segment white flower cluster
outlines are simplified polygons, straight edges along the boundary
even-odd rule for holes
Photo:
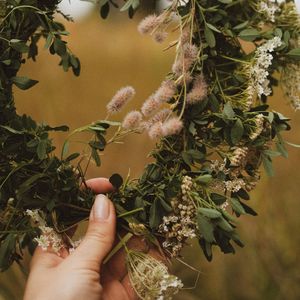
[[[255,140],[262,132],[264,128],[264,116],[262,114],[258,114],[254,119],[255,127],[255,131],[254,129],[250,135],[250,139],[252,140]]]
[[[219,160],[215,160],[211,162],[210,166],[211,170],[217,172],[217,173],[220,172],[224,172],[222,173],[227,174],[231,171],[227,168],[226,167],[226,161],[220,162]]]
[[[275,16],[276,12],[280,12],[280,9],[277,3],[276,4],[276,0],[264,0],[259,2],[257,6],[258,11],[265,16],[267,21],[271,22],[275,22]]]
[[[241,189],[245,187],[246,185],[245,181],[241,178],[237,178],[229,181],[225,181],[225,187],[228,192],[237,192]]]
[[[196,224],[195,220],[196,210],[193,202],[188,193],[192,190],[194,184],[192,180],[189,176],[184,176],[181,187],[182,193],[182,199],[176,199],[172,204],[174,212],[172,215],[166,216],[163,217],[163,222],[159,227],[159,231],[164,235],[165,239],[162,245],[165,249],[169,250],[171,255],[174,257],[178,256],[180,252],[184,245],[184,243],[188,238],[192,238],[196,237]]]
[[[251,67],[250,71],[251,81],[252,93],[256,92],[259,98],[263,95],[268,96],[271,94],[271,90],[269,86],[270,82],[268,78],[269,74],[268,70],[272,63],[273,59],[273,55],[271,54],[274,50],[282,45],[282,40],[277,36],[270,40],[269,40],[259,47],[257,49],[255,54],[254,63]]]
[[[248,149],[247,147],[243,147],[241,148],[235,148],[230,158],[231,165],[234,166],[242,166],[245,162],[246,157],[248,153]]]
[[[126,263],[127,261],[128,272],[132,287],[133,287],[140,299],[149,300],[164,300],[171,299],[183,286],[182,282],[176,276],[169,274],[167,266],[162,262],[156,259],[149,255],[139,252],[131,250],[128,255]]]
[[[31,210],[27,209],[26,212],[27,215],[30,216],[35,225],[41,230],[42,234],[38,237],[34,239],[43,250],[46,251],[51,245],[51,248],[55,253],[59,255],[62,248],[64,248],[64,243],[61,236],[55,232],[56,231],[52,228],[47,226],[46,222],[41,211],[37,209],[35,210]]]

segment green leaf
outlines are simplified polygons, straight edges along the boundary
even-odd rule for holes
[[[230,102],[226,102],[228,103],[225,103],[223,111],[223,115],[228,118],[231,119],[235,117],[235,113]]]
[[[29,51],[29,47],[25,44],[27,43],[18,40],[14,40],[14,39],[10,41],[10,46],[15,50],[22,53],[27,53]]]
[[[210,28],[212,30],[218,33],[220,33],[222,32],[213,25],[209,23],[206,23],[206,26]]]
[[[226,196],[219,194],[215,193],[211,193],[210,196],[213,202],[217,205],[221,205],[227,200]]]
[[[204,174],[206,175],[202,175],[196,178],[196,181],[203,184],[206,184],[212,181],[212,176],[208,174]]]
[[[235,229],[222,217],[218,220],[218,223],[217,223],[219,227],[223,230],[227,232],[231,232]]]
[[[91,148],[96,149],[102,151],[105,149],[105,143],[102,141],[91,141],[90,140],[89,145]]]
[[[274,172],[271,158],[270,157],[266,155],[262,155],[263,165],[267,174],[269,177],[273,177],[274,176]]]
[[[226,4],[228,4],[232,3],[232,0],[217,0],[220,2]]]
[[[65,159],[67,162],[68,162],[73,160],[79,157],[80,155],[80,153],[74,153],[70,155]]]
[[[157,228],[160,223],[161,219],[160,215],[159,210],[158,198],[156,198],[150,208],[149,224],[151,228]]]
[[[232,28],[235,30],[239,30],[243,29],[248,26],[249,22],[248,20],[244,22],[239,24]]]
[[[210,48],[214,48],[216,45],[216,41],[213,31],[207,26],[205,26],[204,32],[205,38]]]
[[[123,178],[118,174],[117,173],[113,174],[109,179],[109,182],[112,184],[115,189],[119,189],[122,186],[123,182]]]
[[[12,82],[19,88],[23,90],[26,90],[32,87],[39,82],[37,80],[33,80],[27,77],[19,76],[14,76],[16,77],[12,77]]]
[[[0,248],[0,271],[4,271],[5,270],[10,266],[12,255],[13,254],[15,250],[16,244],[17,235],[15,234],[8,234],[5,239],[1,241]]]
[[[56,53],[60,56],[62,56],[66,53],[67,47],[66,48],[66,43],[64,42],[60,39],[59,38],[55,38],[54,41],[54,49]]]
[[[233,144],[236,145],[241,139],[244,133],[244,129],[242,121],[239,119],[238,118],[231,130],[231,139]]]
[[[208,242],[203,238],[200,238],[199,241],[199,243],[207,260],[210,262],[212,259],[212,244]]]
[[[129,9],[130,9],[131,6],[134,11],[140,4],[140,1],[138,0],[128,0],[120,10],[121,11],[125,11]]]
[[[240,214],[246,214],[245,210],[244,209],[239,200],[235,198],[231,198],[229,201],[233,210],[237,213]]]
[[[37,147],[37,154],[39,159],[42,160],[46,157],[47,145],[47,140],[40,140]]]
[[[197,215],[197,222],[199,230],[199,231],[207,242],[211,243],[215,242],[214,233],[213,235],[214,229],[214,227],[210,220],[209,220],[201,214],[199,212]]]
[[[291,57],[295,59],[300,59],[300,48],[296,48],[291,50],[286,54],[286,55]]]
[[[49,33],[46,39],[46,42],[44,48],[47,49],[51,46],[53,38],[53,34],[51,33]]]
[[[219,218],[223,215],[220,212],[215,209],[207,208],[200,207],[199,209],[198,207],[198,212],[202,214],[202,215],[207,217],[211,219],[214,219]]]
[[[108,15],[110,10],[110,6],[108,2],[105,3],[105,4],[101,6],[100,11],[100,16],[104,19],[106,19]]]
[[[101,160],[97,150],[94,148],[92,148],[91,155],[95,162],[97,166],[100,166],[101,164]]]
[[[246,41],[253,41],[259,37],[260,37],[260,33],[257,29],[251,28],[250,29],[246,29],[240,32],[239,35],[240,38]]]

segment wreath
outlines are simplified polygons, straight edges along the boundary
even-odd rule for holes
[[[272,158],[280,155],[287,156],[286,143],[281,135],[283,131],[290,130],[289,119],[271,109],[273,88],[280,85],[291,106],[296,110],[300,108],[299,38],[300,20],[294,1],[256,0],[173,0],[161,14],[148,15],[137,27],[141,34],[150,35],[158,43],[164,43],[170,28],[178,33],[178,38],[166,48],[176,48],[176,58],[171,70],[161,85],[144,103],[140,109],[128,113],[122,122],[108,121],[111,115],[119,112],[135,94],[134,88],[129,86],[120,89],[107,105],[107,117],[72,131],[63,146],[59,157],[54,155],[55,148],[50,137],[52,131],[69,131],[67,126],[54,127],[36,123],[30,116],[17,114],[13,96],[13,85],[26,91],[38,82],[18,75],[19,68],[29,59],[35,60],[38,54],[38,41],[43,39],[50,54],[59,56],[63,71],[71,69],[77,77],[80,73],[80,60],[71,52],[63,37],[68,34],[63,25],[55,19],[56,12],[71,20],[57,8],[59,1],[33,0],[0,0],[0,270],[6,270],[14,262],[20,263],[25,247],[32,251],[37,243],[44,249],[50,245],[58,253],[62,247],[75,248],[78,243],[68,236],[69,230],[88,218],[95,196],[85,183],[86,169],[92,160],[100,167],[100,154],[107,145],[118,141],[128,134],[145,132],[158,143],[151,153],[154,161],[146,166],[141,178],[123,180],[120,175],[114,174],[109,178],[116,190],[109,195],[117,210],[119,232],[126,231],[107,259],[123,246],[127,252],[127,265],[132,285],[141,299],[168,299],[182,287],[181,281],[168,273],[167,266],[146,254],[128,249],[125,244],[134,236],[141,236],[147,244],[157,247],[166,258],[179,258],[182,249],[192,238],[196,238],[206,258],[211,261],[213,254],[212,248],[216,246],[224,253],[235,253],[234,245],[244,246],[236,230],[236,219],[244,214],[257,215],[246,202],[250,199],[249,192],[254,189],[260,177],[260,165],[264,166],[268,175],[273,176]],[[82,131],[90,135],[88,159],[79,153],[72,153],[69,146],[72,137]],[[106,18],[112,8],[119,6],[112,0],[94,0],[99,5],[102,18]],[[140,0],[127,0],[121,8],[132,17],[140,4]],[[107,140],[106,134],[110,129],[115,133]],[[250,46],[245,49],[245,40]]]

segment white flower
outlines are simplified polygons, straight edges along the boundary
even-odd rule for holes
[[[229,181],[226,181],[225,184],[226,190],[230,192],[237,192],[241,189],[245,187],[246,184],[243,179],[239,178]]]
[[[267,21],[274,22],[275,22],[275,14],[280,11],[280,9],[278,5],[275,1],[271,0],[263,0],[265,1],[260,1],[257,6],[257,10],[266,17]]]
[[[257,94],[259,98],[263,95],[268,96],[271,94],[271,90],[269,86],[269,82],[268,78],[269,74],[268,69],[272,65],[273,57],[271,53],[275,51],[274,50],[282,45],[282,40],[277,36],[270,40],[269,40],[259,47],[257,49],[255,53],[254,63],[250,69],[251,82],[250,86],[252,86],[254,90]]]
[[[54,252],[59,255],[60,250],[64,247],[64,243],[61,236],[52,228],[47,226],[46,221],[45,221],[43,212],[37,209],[38,210],[31,210],[27,209],[25,213],[26,215],[30,216],[32,220],[39,229],[41,230],[42,234],[38,237],[34,239],[43,250],[46,251],[48,247],[52,246],[51,247]]]

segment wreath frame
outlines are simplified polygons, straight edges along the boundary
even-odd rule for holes
[[[269,175],[273,175],[272,158],[279,155],[286,157],[287,153],[281,131],[290,130],[289,119],[276,112],[268,111],[267,97],[256,98],[256,102],[247,108],[243,98],[235,98],[236,94],[223,95],[221,84],[212,70],[216,62],[232,65],[228,70],[235,74],[234,82],[239,87],[245,87],[247,74],[242,59],[255,57],[255,50],[248,55],[241,51],[240,40],[252,42],[257,50],[263,41],[279,38],[282,44],[274,49],[274,60],[268,71],[273,74],[276,70],[286,74],[290,65],[298,66],[300,55],[298,40],[300,26],[298,14],[294,7],[294,1],[286,1],[278,6],[282,12],[267,21],[268,28],[260,28],[259,21],[268,17],[257,10],[258,1],[214,1],[200,1],[192,0],[178,6],[177,0],[162,14],[161,21],[156,24],[150,33],[158,41],[162,36],[161,26],[170,26],[174,9],[181,18],[181,35],[176,44],[179,50],[184,38],[192,45],[201,47],[189,73],[198,75],[205,74],[205,82],[209,87],[209,94],[191,104],[186,103],[186,96],[194,89],[195,75],[191,82],[178,76],[176,80],[184,91],[176,98],[173,94],[166,102],[183,121],[184,134],[179,134],[182,129],[176,130],[162,138],[152,154],[155,161],[147,166],[143,175],[139,180],[124,180],[116,173],[109,179],[117,189],[109,196],[114,200],[120,220],[119,225],[130,232],[120,243],[134,235],[142,235],[147,242],[156,246],[167,256],[173,256],[169,248],[162,246],[160,239],[165,238],[170,232],[160,230],[164,218],[178,209],[178,203],[171,202],[179,195],[198,190],[197,203],[195,231],[204,254],[208,260],[212,260],[212,246],[216,245],[225,253],[235,253],[231,241],[242,247],[242,242],[236,232],[235,218],[220,206],[227,201],[227,190],[224,195],[214,192],[207,194],[213,180],[221,181],[227,179],[225,170],[238,170],[242,160],[250,177],[257,179],[257,169],[262,163]],[[50,131],[68,131],[68,126],[52,127],[48,125],[39,125],[28,116],[18,116],[13,99],[13,84],[22,89],[32,88],[38,81],[17,75],[27,53],[27,58],[35,60],[38,53],[37,41],[44,37],[46,41],[45,47],[52,54],[60,55],[62,68],[66,71],[70,68],[77,77],[80,73],[80,61],[68,48],[62,37],[66,34],[64,26],[55,20],[54,15],[59,1],[0,0],[0,82],[0,143],[0,269],[5,271],[14,261],[20,263],[24,248],[34,249],[34,239],[40,234],[40,230],[25,211],[39,209],[47,223],[59,234],[64,234],[69,229],[88,217],[94,198],[92,190],[79,188],[85,184],[84,172],[79,163],[75,169],[70,162],[79,157],[78,153],[68,154],[68,141],[63,145],[61,157],[51,156],[54,148],[49,137]],[[103,151],[107,143],[105,135],[110,126],[120,128],[120,123],[101,120],[73,131],[93,133],[93,137],[89,143],[92,158],[100,166],[99,152]],[[235,191],[231,190],[229,203],[234,214],[238,217],[243,214],[257,215],[255,211],[244,202],[251,198],[245,186]],[[220,140],[225,141],[231,152],[229,156],[221,149],[216,150],[225,159],[223,166],[217,165],[209,169],[207,165],[207,150],[217,145]],[[128,0],[123,7],[132,17],[139,4],[138,0]],[[100,1],[100,15],[106,18],[114,1]],[[251,22],[242,22],[233,13],[239,14],[240,5],[246,5],[244,16],[251,13]],[[254,148],[251,154],[255,159],[250,163],[246,160],[242,147],[243,139],[246,146]],[[184,29],[191,24],[199,24],[185,37]],[[229,20],[224,26],[221,19],[212,17],[218,13]],[[255,138],[250,139],[260,125],[263,129]],[[278,81],[271,75],[270,87],[276,86]],[[176,73],[175,67],[166,80],[173,80]],[[276,151],[272,150],[270,143],[276,138]],[[256,124],[258,115],[263,115],[263,123]],[[65,238],[64,243],[71,247],[73,242]],[[238,159],[239,166],[234,165],[233,159]],[[206,140],[213,141],[210,145],[205,144]],[[53,186],[53,190],[46,189],[48,185]],[[195,139],[199,133],[202,140]],[[233,14],[225,15],[227,10]],[[289,14],[290,21],[284,13]],[[234,53],[236,57],[227,56]],[[141,23],[140,31],[144,31]],[[232,27],[226,28],[227,23]]]

